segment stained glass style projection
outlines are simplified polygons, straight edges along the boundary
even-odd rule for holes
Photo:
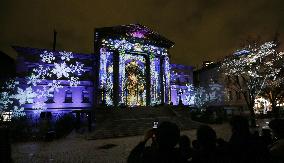
[[[100,84],[99,86],[102,91],[101,98],[102,103],[104,103],[109,106],[113,106],[114,96],[112,91],[114,82],[113,75],[113,55],[116,50],[119,54],[119,98],[119,105],[134,106],[146,106],[147,102],[146,75],[147,77],[146,70],[147,66],[146,59],[150,60],[149,70],[150,74],[149,80],[150,86],[150,105],[157,105],[163,103],[169,103],[170,99],[170,70],[169,59],[167,55],[167,49],[147,44],[143,44],[131,40],[129,41],[124,38],[118,39],[102,39],[102,46],[100,49]],[[161,85],[162,82],[163,88]]]
[[[119,89],[120,95],[120,104],[125,104],[128,106],[145,106],[146,104],[146,92],[145,83],[146,85],[145,72],[145,60],[144,56],[140,55],[126,54],[122,55],[120,55],[120,59],[119,70],[120,70],[119,79],[120,91]]]

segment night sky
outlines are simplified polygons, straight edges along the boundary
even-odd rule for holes
[[[215,60],[224,56],[229,55],[232,51],[237,49],[245,40],[259,38],[263,40],[271,40],[278,32],[280,41],[284,43],[284,0],[188,0],[117,0],[113,1],[101,0],[1,0],[0,5],[0,50],[15,58],[17,54],[12,50],[11,45],[16,45],[28,47],[47,48],[52,49],[53,31],[55,28],[58,32],[57,45],[57,49],[83,53],[93,53],[93,32],[96,27],[114,26],[124,24],[128,24],[139,23],[148,27],[159,33],[175,43],[175,46],[170,50],[172,63],[186,64],[194,66],[201,65],[202,61],[207,60]]]

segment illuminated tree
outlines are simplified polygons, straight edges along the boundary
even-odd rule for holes
[[[235,52],[233,56],[230,56],[225,59],[220,67],[220,71],[226,76],[227,87],[236,91],[240,92],[243,96],[250,111],[251,116],[252,120],[252,125],[256,124],[255,123],[255,114],[254,110],[255,98],[261,93],[263,88],[269,83],[267,79],[273,79],[273,76],[278,76],[280,71],[274,67],[274,61],[282,59],[282,53],[276,53],[276,44],[272,42],[266,42],[260,46],[255,43],[250,45],[239,51]]]
[[[266,77],[260,91],[260,95],[265,98],[268,99],[271,104],[272,110],[274,112],[274,116],[277,117],[279,116],[279,109],[277,106],[277,102],[281,102],[283,101],[284,89],[284,71],[283,66],[284,68],[284,62],[283,57],[284,53],[282,52],[275,51],[275,52],[271,54],[264,58],[262,62],[260,74],[263,74],[261,75]]]

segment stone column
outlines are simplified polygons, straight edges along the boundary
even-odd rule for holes
[[[163,105],[165,101],[164,92],[164,84],[163,80],[164,76],[164,56],[160,56],[160,75],[159,73],[160,81],[159,79],[160,83],[160,89],[161,97],[160,95],[161,99],[161,104]]]
[[[150,60],[149,56],[145,56],[146,62],[146,106],[150,106],[151,102],[151,72],[150,68],[151,68],[150,66],[151,62],[150,64]]]
[[[94,106],[95,106],[99,105],[101,98],[101,92],[99,92],[99,80],[100,64],[100,49],[101,45],[100,38],[97,36],[95,30],[94,32],[94,54],[93,71],[94,69],[93,78],[94,78],[93,83],[94,84],[93,93]]]
[[[113,54],[113,102],[114,106],[118,106],[119,102],[119,51],[117,50],[115,50]]]

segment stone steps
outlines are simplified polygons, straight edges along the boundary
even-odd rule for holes
[[[98,139],[120,137],[131,136],[142,135],[148,130],[152,128],[154,120],[159,122],[166,121],[170,121],[175,123],[179,126],[181,130],[186,130],[196,128],[200,125],[200,123],[192,121],[188,115],[184,113],[178,114],[174,111],[169,108],[156,108],[152,109],[122,109],[102,110],[98,111],[96,115],[96,126],[95,131],[90,134],[89,135],[88,139]]]

